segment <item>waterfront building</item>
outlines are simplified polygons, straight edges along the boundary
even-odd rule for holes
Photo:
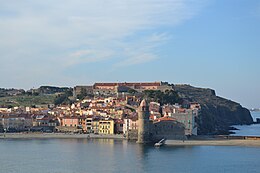
[[[86,129],[86,117],[84,116],[79,116],[78,119],[78,127],[84,131],[84,132],[88,131]]]
[[[100,120],[99,123],[99,134],[114,134],[114,120]]]
[[[93,131],[92,125],[93,121],[93,116],[89,115],[86,117],[86,129],[87,133],[92,133]]]
[[[1,117],[2,121],[2,127],[8,131],[24,131],[28,130],[33,126],[33,122],[31,117],[29,116],[31,115],[17,115],[13,114],[15,115],[5,115]]]
[[[151,135],[154,141],[159,140],[164,138],[167,139],[185,139],[185,128],[184,124],[180,123],[181,122],[176,121],[176,119],[165,116],[160,118],[155,121],[154,120],[150,128]]]
[[[115,130],[114,128],[115,134],[122,134],[123,132],[123,127],[124,121],[120,119],[116,119],[114,120],[115,126],[115,128],[114,126]]]
[[[131,130],[136,131],[138,130],[138,122],[137,117],[133,117],[135,118],[126,118],[124,119],[123,130],[123,134],[127,135],[128,130],[129,131],[133,131]]]
[[[99,118],[93,118],[92,123],[92,131],[94,134],[98,134],[99,132]]]
[[[36,115],[38,116],[33,116],[33,127],[29,130],[34,131],[49,132],[53,132],[56,126],[59,124],[57,119],[55,119],[47,115]]]
[[[49,126],[49,124],[50,118],[46,115],[35,115],[37,116],[32,116],[34,117],[33,120],[33,126]]]
[[[157,141],[163,138],[172,139],[185,139],[185,128],[184,124],[179,122],[175,119],[167,116],[161,117],[151,121],[150,116],[149,105],[147,101],[143,100],[140,105],[138,109],[138,127],[137,131],[128,129],[129,127],[130,129],[129,122],[131,122],[127,119],[124,120],[126,124],[124,130],[128,139],[137,139],[137,143],[148,143],[152,141]]]
[[[67,127],[78,127],[79,123],[78,117],[74,116],[66,116],[62,118],[61,121],[61,125]]]
[[[184,124],[185,130],[185,135],[197,135],[197,125],[196,118],[198,115],[198,110],[186,109],[181,108],[176,110],[172,113],[168,113],[167,116],[168,116],[175,119],[177,121]]]

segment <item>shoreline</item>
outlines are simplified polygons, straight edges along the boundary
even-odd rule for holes
[[[61,133],[9,133],[3,134],[5,133],[0,133],[0,140],[11,139],[109,139],[124,140],[128,140],[122,135],[107,135],[87,134],[83,134]],[[203,139],[199,139],[179,140],[166,140],[165,145],[166,146],[236,146],[255,147],[260,147],[260,140],[254,139],[225,139],[209,138],[205,138]]]
[[[3,134],[4,133],[0,134],[0,139],[120,139],[124,140],[125,138],[122,136],[124,135],[104,135],[86,134],[82,134],[64,133],[9,133]]]

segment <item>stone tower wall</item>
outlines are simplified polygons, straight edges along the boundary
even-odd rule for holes
[[[143,101],[141,101],[146,103],[145,105],[142,105],[142,102],[138,110],[138,139],[137,143],[149,143],[150,141],[149,122],[149,107],[148,105],[145,100]]]

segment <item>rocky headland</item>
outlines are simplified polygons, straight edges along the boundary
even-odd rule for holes
[[[252,124],[253,120],[249,110],[241,106],[240,104],[230,100],[217,96],[214,90],[211,89],[199,88],[188,85],[174,85],[173,87],[178,93],[181,98],[191,101],[197,102],[201,104],[201,113],[198,119],[198,132],[200,135],[223,134],[228,134],[231,125],[245,125]]]

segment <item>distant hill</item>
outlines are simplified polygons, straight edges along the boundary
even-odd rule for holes
[[[66,87],[45,86],[42,86],[37,89],[31,89],[27,91],[16,89],[8,89],[0,88],[0,106],[6,107],[23,106],[47,105],[58,103],[62,103],[68,100],[68,97],[72,95],[72,88]]]
[[[40,94],[51,94],[60,93],[64,93],[70,91],[72,91],[72,88],[67,87],[63,87],[47,86],[41,86],[37,89],[35,90]]]
[[[53,104],[57,96],[53,95],[44,95],[32,96],[24,95],[20,95],[18,96],[14,96],[0,97],[0,106],[2,107],[6,107],[23,106],[27,106],[44,105]]]
[[[201,114],[199,118],[199,128],[198,130],[199,134],[227,134],[229,129],[229,125],[244,124],[252,124],[253,120],[249,110],[243,107],[238,103],[215,95],[215,91],[211,89],[198,88],[188,85],[174,85],[173,88],[179,93],[180,97],[184,98],[190,101],[194,101],[200,103],[202,107]]]
[[[21,89],[16,89],[12,88],[10,89],[0,88],[0,97],[12,96],[24,94],[25,92],[25,90]]]

